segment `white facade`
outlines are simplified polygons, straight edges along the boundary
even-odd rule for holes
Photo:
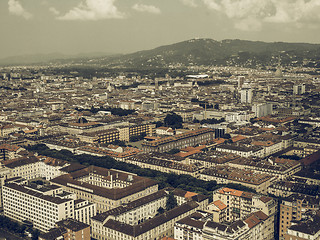
[[[242,88],[240,92],[241,96],[241,103],[251,103],[252,101],[252,89],[248,86],[244,87],[246,88]]]
[[[55,223],[63,219],[75,217],[73,216],[74,208],[73,199],[63,199],[55,197],[48,196],[27,188],[27,187],[14,183],[10,183],[2,186],[3,198],[3,203],[4,215],[10,218],[21,222],[25,220],[29,221],[33,223],[34,227],[42,231],[46,232],[55,226]]]
[[[259,103],[261,104],[256,104],[252,106],[252,110],[255,114],[255,117],[261,117],[265,116],[270,115],[272,114],[273,106],[271,103]]]

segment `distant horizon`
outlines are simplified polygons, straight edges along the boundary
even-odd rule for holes
[[[8,57],[30,54],[38,54],[61,53],[66,55],[84,53],[101,52],[125,54],[154,48],[196,38],[208,38],[220,41],[224,39],[246,39],[252,41],[302,43],[320,44],[320,5],[317,0],[302,1],[298,0],[282,0],[281,2],[273,0],[246,0],[221,1],[217,0],[161,0],[77,0],[59,1],[39,0],[35,1],[23,0],[2,0],[0,4],[1,37],[0,54],[1,59]]]
[[[297,42],[275,41],[270,41],[256,40],[242,39],[236,38],[232,39],[230,38],[219,40],[218,40],[211,38],[200,38],[194,37],[196,38],[192,38],[177,42],[174,42],[167,44],[156,46],[152,48],[144,49],[138,49],[131,52],[115,52],[99,51],[70,53],[65,53],[57,51],[55,52],[50,52],[44,53],[46,52],[38,53],[27,53],[19,55],[12,55],[4,57],[0,56],[0,60],[4,60],[6,59],[18,57],[37,56],[45,56],[57,54],[55,55],[61,55],[67,58],[77,57],[77,56],[81,57],[85,57],[85,55],[88,55],[88,57],[96,57],[92,55],[101,55],[101,57],[106,56],[119,55],[123,55],[130,54],[142,51],[146,51],[155,49],[159,47],[168,46],[175,44],[192,40],[204,39],[208,39],[217,41],[219,42],[229,40],[237,40],[244,41],[257,42],[274,43],[305,44],[320,45],[320,40],[319,43],[305,42]]]

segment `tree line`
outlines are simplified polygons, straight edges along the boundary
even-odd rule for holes
[[[159,182],[159,190],[168,187],[179,188],[184,190],[198,193],[212,197],[212,191],[216,190],[222,186],[226,186],[240,190],[246,191],[255,192],[253,189],[243,186],[239,184],[229,184],[225,185],[221,184],[217,184],[216,181],[206,181],[198,179],[189,175],[183,175],[185,174],[178,175],[174,173],[165,173],[158,171],[146,168],[142,168],[136,165],[123,162],[117,161],[111,157],[107,156],[102,157],[85,154],[78,155],[74,154],[70,151],[66,150],[61,150],[49,149],[46,145],[42,144],[36,144],[38,145],[28,146],[27,150],[38,153],[38,154],[55,158],[64,160],[73,163],[79,163],[86,166],[94,165],[100,167],[111,169],[111,168],[133,173],[134,173],[140,176],[151,178]]]

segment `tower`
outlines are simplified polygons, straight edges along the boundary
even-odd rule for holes
[[[250,86],[249,85],[245,85],[245,87],[244,85],[240,92],[241,96],[241,103],[251,103],[252,101],[252,90]]]

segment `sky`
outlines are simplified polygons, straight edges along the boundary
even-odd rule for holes
[[[320,43],[320,0],[0,0],[0,58],[27,54],[54,53],[73,54],[97,52],[108,53],[128,53],[157,47],[195,38],[209,38],[217,40],[230,39],[255,40],[271,42],[281,41],[288,42],[299,42]]]

